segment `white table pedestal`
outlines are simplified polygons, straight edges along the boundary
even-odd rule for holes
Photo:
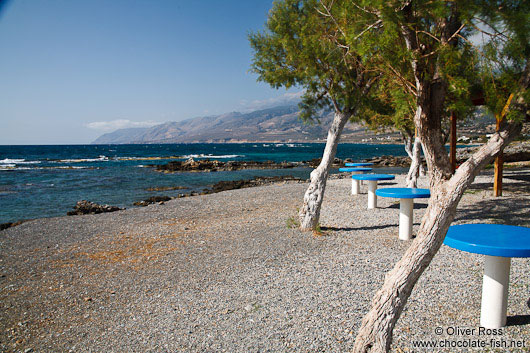
[[[352,195],[355,195],[360,194],[360,185],[359,180],[353,179],[352,180]]]
[[[485,255],[481,310],[481,314],[480,325],[485,328],[492,329],[500,328],[506,325],[507,311],[507,302],[511,261],[511,257],[502,257]]]
[[[375,180],[368,180],[368,209],[373,209],[377,207],[377,197],[375,193],[377,189],[377,184],[379,183]]]
[[[413,215],[413,206],[414,202],[412,198],[400,198],[399,234],[399,240],[410,240],[412,237]]]
[[[360,185],[364,185],[364,181],[363,180],[359,180]],[[363,172],[357,172],[354,174],[363,174]]]

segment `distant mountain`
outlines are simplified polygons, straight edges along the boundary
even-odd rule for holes
[[[131,141],[135,141],[142,138],[143,134],[146,133],[149,128],[127,128],[123,129],[119,129],[113,132],[104,134],[94,141],[93,144],[124,144],[131,143]]]
[[[325,141],[328,129],[333,119],[333,114],[328,112],[322,113],[319,118],[322,123],[305,124],[298,118],[299,110],[296,105],[289,105],[259,110],[248,113],[233,112],[216,116],[200,117],[177,122],[168,122],[148,128],[137,128],[121,129],[103,135],[94,141],[93,144],[155,143],[217,143],[240,142],[320,142]],[[365,129],[360,124],[348,124],[343,133],[344,140],[351,138],[358,141],[367,137]]]

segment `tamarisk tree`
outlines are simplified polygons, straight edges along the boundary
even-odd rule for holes
[[[353,26],[343,29],[350,52],[372,53],[377,59],[381,71],[394,77],[405,94],[413,98],[416,110],[414,124],[420,138],[428,168],[431,197],[417,236],[401,259],[387,275],[381,289],[376,293],[370,310],[364,318],[354,346],[354,352],[384,352],[390,349],[394,327],[418,279],[436,254],[455,215],[457,206],[464,192],[479,172],[519,134],[528,109],[530,70],[528,59],[530,55],[530,2],[521,0],[497,1],[481,0],[472,2],[463,0],[370,0],[331,1],[328,5],[340,7],[341,11],[333,11],[339,15],[357,19]],[[442,121],[446,113],[470,102],[469,92],[471,85],[479,81],[484,91],[487,105],[496,114],[502,106],[508,105],[508,118],[497,132],[453,174],[444,144]],[[343,20],[338,16],[337,24]]]
[[[359,55],[351,55],[332,13],[317,0],[284,0],[275,2],[269,14],[265,31],[250,34],[249,39],[254,52],[252,71],[258,74],[258,80],[264,81],[276,88],[284,87],[289,88],[295,86],[305,90],[300,106],[302,119],[310,121],[317,111],[331,108],[335,116],[329,130],[323,156],[318,167],[311,172],[310,184],[305,194],[303,204],[299,212],[300,228],[304,230],[315,229],[318,223],[328,175],[335,156],[341,133],[348,120],[354,120],[359,109],[366,100],[370,90],[377,80],[377,75],[366,69],[366,59]],[[351,19],[343,17],[344,27]]]
[[[406,177],[406,181],[407,187],[413,188],[417,187],[417,180],[420,175],[425,175],[425,171],[421,159],[421,142],[415,131],[413,118],[417,111],[413,97],[405,93],[401,88],[401,82],[394,77],[392,73],[387,72],[379,65],[375,70],[381,71],[381,76],[377,90],[374,94],[377,94],[379,106],[375,109],[370,109],[370,105],[364,105],[363,118],[367,123],[369,128],[373,130],[377,130],[390,128],[399,131],[403,137],[405,150],[411,160],[411,164]],[[382,109],[380,105],[383,101],[386,109]]]

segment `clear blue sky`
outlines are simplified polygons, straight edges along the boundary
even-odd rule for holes
[[[295,91],[274,90],[264,83],[257,83],[255,75],[248,72],[252,54],[247,38],[248,32],[262,29],[273,0],[9,0],[0,0],[0,70],[0,144],[45,144],[88,143],[103,133],[118,127],[146,126],[157,122],[176,121],[188,118],[258,108],[268,103],[288,99]]]

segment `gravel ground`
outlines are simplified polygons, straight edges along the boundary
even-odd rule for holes
[[[302,233],[288,224],[295,218],[307,184],[292,182],[173,200],[164,204],[104,214],[34,220],[0,232],[0,350],[6,352],[291,352],[342,352],[350,350],[362,318],[369,308],[372,297],[410,242],[397,240],[398,204],[394,199],[378,198],[379,209],[367,211],[365,195],[350,196],[351,178],[329,180],[321,217],[323,236]],[[509,324],[500,335],[478,335],[483,256],[463,252],[443,246],[416,286],[394,331],[393,352],[432,351],[413,347],[414,341],[440,339],[455,342],[474,340],[502,342],[525,341],[526,351],[530,349],[530,259],[512,260],[511,282],[508,306]],[[479,176],[461,202],[455,223],[488,222],[530,226],[530,169],[505,170],[504,196],[491,198],[491,170]],[[415,202],[415,232],[426,207],[427,199]],[[404,175],[385,183],[380,187],[404,185]],[[452,334],[455,328],[475,329],[475,335]],[[519,351],[515,349],[487,349],[477,351]],[[455,352],[458,348],[447,348],[441,351]],[[442,335],[436,335],[438,326],[442,328]]]

